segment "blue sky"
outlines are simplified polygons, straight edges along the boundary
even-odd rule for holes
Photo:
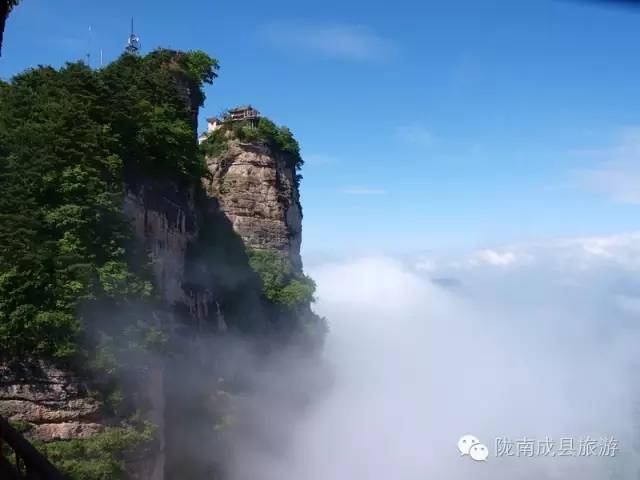
[[[130,17],[134,15],[145,52],[159,46],[204,50],[221,60],[220,78],[209,88],[202,118],[237,104],[251,103],[276,122],[290,127],[299,139],[306,161],[302,191],[304,215],[304,254],[356,251],[403,251],[468,248],[548,237],[602,235],[638,230],[640,215],[640,109],[639,80],[640,11],[562,0],[464,0],[438,1],[398,0],[394,2],[327,0],[320,2],[281,1],[209,2],[182,1],[179,5],[147,0],[105,2],[24,0],[8,20],[0,76],[5,79],[29,66],[77,60],[91,51],[93,66],[98,66],[101,48],[106,62],[118,57],[128,34]]]

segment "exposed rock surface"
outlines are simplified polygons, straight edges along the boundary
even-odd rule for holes
[[[225,331],[227,327],[219,304],[216,300],[211,284],[197,284],[187,280],[187,258],[189,248],[198,243],[204,212],[199,212],[194,200],[194,187],[171,181],[153,181],[148,179],[129,185],[123,207],[124,213],[129,219],[136,236],[145,246],[151,262],[156,286],[166,305],[171,308],[182,306],[186,308],[192,318],[198,322],[212,321],[218,331]]]
[[[40,362],[32,363],[23,363],[13,362],[0,364],[0,414],[13,421],[28,422],[34,426],[28,431],[29,435],[42,440],[68,439],[85,437],[103,430],[99,414],[100,406],[98,402],[89,396],[86,385],[80,378],[73,374]]]
[[[179,301],[185,303],[189,301],[182,287],[185,270],[185,257],[188,245],[198,236],[195,208],[193,202],[193,189],[188,186],[179,186],[172,182],[158,182],[146,181],[130,187],[127,191],[124,204],[124,213],[130,220],[137,238],[143,241],[150,257],[157,287],[167,305],[172,305]]]
[[[243,143],[236,141],[231,141],[226,152],[219,156],[207,158],[208,168],[212,176],[206,185],[209,194],[219,199],[221,209],[230,220],[234,229],[242,238],[248,247],[261,250],[276,250],[285,253],[298,270],[303,269],[300,254],[302,213],[294,168],[285,156],[276,154],[266,145],[258,143]]]

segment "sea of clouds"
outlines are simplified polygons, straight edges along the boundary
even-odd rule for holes
[[[328,318],[330,330],[324,352],[322,374],[329,379],[320,390],[312,369],[297,369],[301,362],[281,360],[272,378],[282,378],[283,365],[290,365],[297,391],[309,382],[315,393],[301,414],[290,415],[282,402],[259,401],[256,417],[269,418],[268,434],[249,451],[245,448],[234,476],[239,479],[305,480],[532,479],[637,479],[640,467],[640,233],[608,237],[560,239],[482,250],[455,256],[417,256],[411,260],[377,256],[311,265],[307,268],[318,284],[316,311]],[[459,453],[456,443],[463,434],[474,434],[491,452],[487,460],[481,463]],[[537,451],[544,440],[554,454],[529,453],[531,442]],[[503,448],[512,441],[511,454]]]

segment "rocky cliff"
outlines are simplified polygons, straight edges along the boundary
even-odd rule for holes
[[[88,395],[86,384],[79,376],[67,370],[57,368],[44,362],[12,362],[0,365],[0,415],[7,416],[10,420],[33,426],[28,433],[33,437],[45,440],[79,438],[88,437],[103,430],[100,413],[100,404]]]
[[[217,326],[221,331],[226,329],[223,318],[215,304],[211,285],[203,285],[197,289],[186,283],[187,253],[190,246],[198,243],[200,230],[199,216],[194,199],[195,186],[173,181],[161,181],[138,178],[134,181],[130,181],[127,189],[123,209],[124,214],[130,221],[136,236],[145,246],[150,259],[156,285],[165,305],[173,308],[179,305],[185,306],[193,320],[201,321],[215,319]]]
[[[207,165],[211,175],[205,184],[209,195],[219,199],[221,209],[230,221],[234,229],[238,233],[249,248],[261,250],[274,250],[284,253],[298,270],[303,270],[300,254],[302,223],[302,215],[295,168],[286,156],[264,143],[252,143],[231,139],[225,153],[207,158]]]
[[[205,148],[207,173],[203,177],[183,174],[184,167],[150,171],[147,158],[163,163],[162,150],[145,140],[146,156],[144,162],[139,157],[142,147],[128,148],[125,136],[132,127],[128,123],[119,140],[126,145],[120,155],[125,158],[121,212],[141,250],[134,250],[146,255],[158,300],[141,302],[125,300],[131,315],[114,323],[148,318],[154,327],[143,337],[156,339],[156,327],[166,339],[161,350],[143,354],[136,345],[133,350],[115,349],[119,370],[108,378],[97,377],[92,366],[42,359],[6,358],[0,362],[0,413],[21,424],[32,439],[50,442],[89,439],[105,434],[121,424],[123,418],[136,412],[155,426],[154,441],[136,460],[122,452],[115,452],[114,472],[122,459],[127,459],[129,475],[136,478],[161,479],[185,478],[185,465],[191,463],[195,473],[188,478],[209,478],[218,471],[217,460],[207,465],[195,465],[202,457],[190,462],[188,454],[218,434],[213,425],[224,412],[218,400],[227,394],[219,388],[224,378],[214,345],[221,346],[226,335],[241,336],[250,342],[281,341],[319,321],[308,308],[312,290],[297,280],[303,278],[300,252],[302,216],[298,189],[300,157],[290,133],[267,122],[260,129],[238,124],[218,138],[217,151]],[[194,123],[202,97],[199,86],[187,77],[173,74],[178,98],[188,104],[183,118],[192,130],[183,138],[162,139],[148,124],[140,127],[170,145],[183,142],[179,155],[191,150],[196,140]],[[262,278],[249,261],[251,251],[274,253],[287,259],[281,288],[288,288],[287,303],[279,303],[268,295]],[[125,58],[121,66],[130,77],[132,71],[142,80],[135,59]],[[160,52],[161,62],[152,64],[156,70],[175,58],[175,53]],[[100,311],[100,322],[108,323],[117,318]],[[108,277],[109,281],[123,282],[122,276]],[[150,91],[150,106],[157,92]],[[121,398],[116,403],[110,398],[115,394]],[[166,134],[176,132],[175,124]]]

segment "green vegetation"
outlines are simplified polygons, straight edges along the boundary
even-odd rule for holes
[[[3,0],[0,4],[0,56],[1,56],[3,40],[6,21],[13,8],[21,1],[19,0]]]
[[[108,427],[104,431],[85,438],[80,438],[69,440],[59,440],[51,442],[33,441],[34,446],[42,453],[64,474],[71,480],[111,480],[124,478],[126,461],[144,455],[154,442],[156,427],[149,423],[137,421],[135,425],[129,425],[117,427]],[[11,421],[11,425],[21,433],[27,433],[32,427],[31,423],[20,421]],[[1,452],[8,460],[13,461],[12,450],[4,443]]]
[[[161,49],[143,57],[128,54],[97,72],[78,62],[57,70],[46,66],[29,70],[0,85],[0,313],[0,359],[44,359],[87,375],[91,396],[101,403],[100,416],[114,425],[90,438],[36,444],[37,448],[72,479],[99,480],[123,478],[126,463],[144,454],[153,437],[151,428],[120,425],[137,403],[131,402],[129,376],[120,374],[128,366],[143,371],[153,352],[178,351],[186,345],[163,329],[164,311],[154,287],[148,257],[135,239],[122,209],[126,186],[140,181],[171,180],[171,185],[196,186],[207,172],[203,153],[196,141],[195,112],[204,99],[201,86],[217,77],[218,63],[201,51],[185,53]],[[291,267],[287,258],[275,252],[251,252],[249,261],[242,241],[202,188],[195,188],[193,200],[202,223],[198,242],[188,247],[185,278],[197,286],[213,286],[224,311],[226,324],[236,332],[262,334],[278,322],[284,331],[299,322],[314,323],[301,307],[313,300],[314,282]],[[263,142],[298,170],[302,164],[298,144],[289,131],[263,118],[254,125],[235,123],[217,132],[203,145],[204,152],[223,152],[232,136],[240,141]],[[185,439],[194,438],[193,431],[207,439],[232,427],[234,416],[224,413],[211,421],[207,410],[190,409],[192,398],[171,414],[180,419],[190,417],[200,428],[179,427]],[[28,434],[31,424],[15,425]],[[192,470],[202,469],[195,461],[189,461]]]
[[[191,112],[180,84],[188,81],[196,102],[202,102],[201,82],[213,80],[218,63],[201,52],[183,53],[160,49],[144,57],[128,55],[97,72],[80,63],[70,64],[59,70],[44,66],[16,76],[8,83],[0,82],[0,211],[0,355],[4,357],[47,358],[66,361],[83,353],[79,346],[83,335],[99,347],[96,357],[113,355],[119,349],[129,349],[132,344],[158,347],[164,336],[139,306],[155,302],[146,256],[135,243],[121,211],[126,176],[133,175],[199,179],[206,168],[197,145]]]
[[[231,129],[226,125],[223,126],[212,132],[208,133],[206,139],[201,144],[201,149],[206,156],[217,157],[223,154],[227,151],[231,138]]]
[[[27,421],[21,420],[10,420],[9,423],[16,431],[23,434],[27,432],[33,428],[33,424]]]
[[[193,82],[212,84],[214,79],[218,77],[219,64],[217,60],[211,57],[202,50],[195,50],[185,54],[184,64],[186,72]]]
[[[249,143],[256,142],[267,144],[274,153],[282,155],[290,162],[291,167],[298,171],[304,163],[300,153],[300,148],[291,131],[286,127],[279,127],[266,117],[261,117],[256,124],[249,121],[239,121],[224,123],[222,127],[209,134],[207,138],[202,144],[203,151],[209,156],[219,156],[227,150],[229,141],[236,140]]]
[[[183,175],[192,179],[198,179],[207,171],[195,140],[194,112],[187,104],[192,103],[194,108],[203,104],[204,98],[201,88],[201,82],[212,80],[218,67],[217,61],[208,57],[208,64],[203,57],[205,53],[199,51],[186,53],[169,50],[157,50],[144,57],[133,55],[124,55],[118,60],[97,73],[105,87],[103,108],[110,130],[117,140],[116,152],[129,169],[137,169],[146,175],[171,176]]]
[[[141,428],[127,427],[111,427],[102,432],[86,438],[46,443],[42,442],[36,443],[36,447],[65,474],[72,480],[110,480],[123,477],[125,472],[125,461],[133,457],[151,443],[154,438],[154,427],[149,424],[144,424]]]
[[[264,294],[267,299],[287,309],[293,309],[298,306],[314,301],[313,295],[315,290],[315,284],[312,279],[302,274],[295,273],[288,259],[281,253],[272,251],[250,250],[249,255],[250,266],[258,273],[262,281]]]

